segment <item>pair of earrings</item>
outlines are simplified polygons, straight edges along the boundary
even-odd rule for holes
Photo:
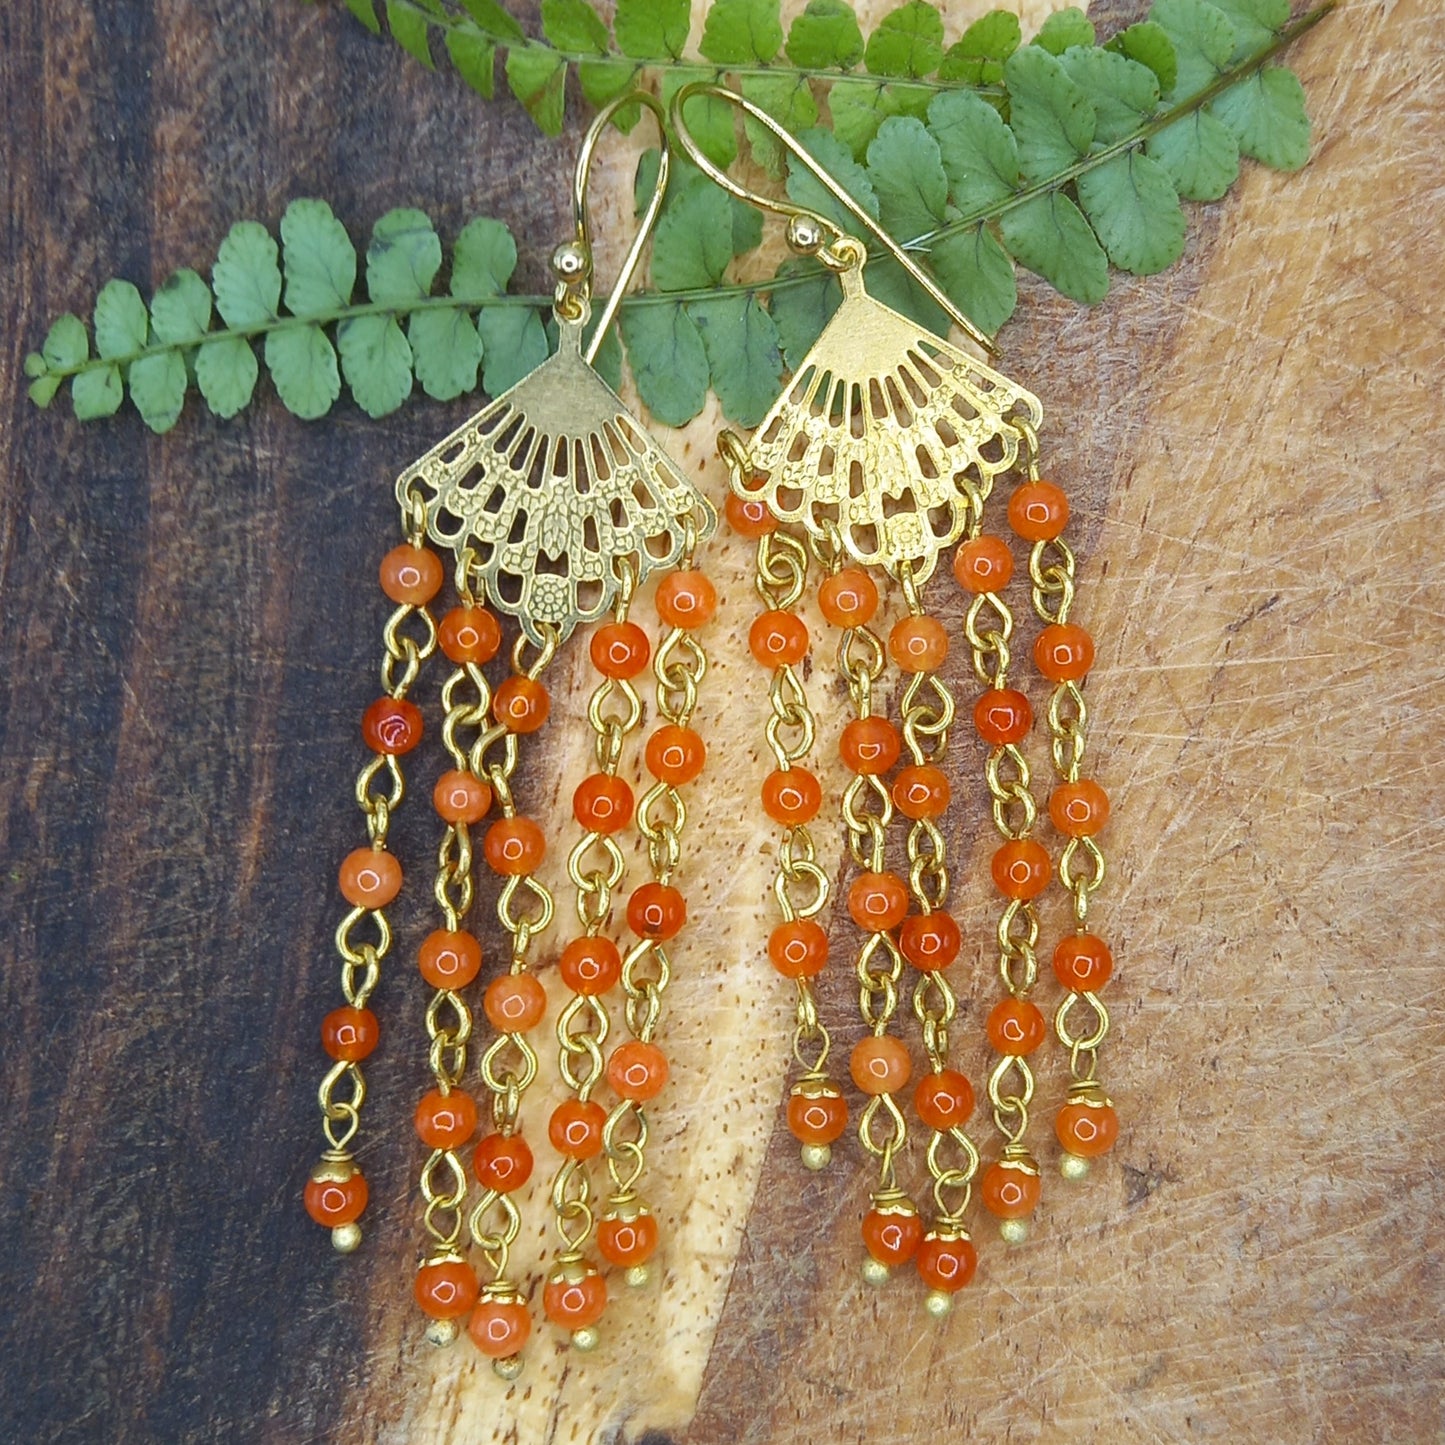
[[[599,622],[589,648],[599,679],[586,710],[598,764],[573,797],[579,836],[567,859],[579,932],[556,959],[571,996],[555,1025],[567,1100],[552,1113],[547,1137],[561,1160],[550,1193],[562,1250],[543,1284],[543,1311],[583,1349],[595,1344],[608,1289],[591,1251],[641,1285],[658,1242],[657,1222],[643,1202],[648,1103],[667,1083],[667,1059],[654,1041],[687,903],[675,883],[687,825],[685,790],[703,771],[707,748],[691,724],[708,662],[698,636],[717,599],[694,560],[717,515],[590,366],[660,212],[671,161],[662,107],[636,92],[602,109],[585,138],[573,186],[574,238],[555,253],[557,353],[405,471],[396,484],[404,541],[382,561],[381,586],[397,607],[384,629],[383,694],[362,719],[372,757],[356,782],[369,842],[344,860],[339,881],[349,909],[336,934],[346,1003],[322,1023],[331,1065],[319,1090],[327,1147],[306,1188],[306,1207],[343,1252],[356,1248],[368,1188],[351,1155],[378,1023],[367,1005],[392,942],[384,911],[400,889],[401,871],[385,840],[404,791],[400,759],[421,740],[422,716],[408,695],[435,649],[454,665],[442,688],[443,740],[453,762],[432,795],[444,827],[434,884],[440,926],[420,945],[419,968],[435,992],[425,1017],[434,1086],[417,1108],[427,1249],[415,1286],[434,1341],[453,1339],[460,1321],[505,1377],[518,1371],[531,1319],[507,1261],[522,1224],[514,1195],[534,1169],[520,1114],[539,1062],[529,1035],[544,1020],[546,995],[532,968],[557,906],[537,874],[547,840],[512,791],[523,740],[548,719],[544,670],[579,623]],[[748,191],[708,161],[684,125],[685,104],[703,94],[736,106],[771,133],[986,352],[996,349],[788,131],[735,92],[700,82],[674,97],[671,128],[695,164],[732,195],[787,218],[789,246],[838,274],[844,301],[750,441],[722,432],[730,525],[757,542],[757,589],[766,606],[749,631],[750,651],[771,673],[767,742],[777,765],[761,783],[763,808],[782,828],[768,958],[796,987],[792,1046],[800,1069],[786,1111],[808,1168],[824,1168],[848,1120],[815,990],[830,947],[822,922],[832,887],[808,828],[822,808],[822,785],[805,764],[818,739],[800,668],[811,642],[797,609],[815,574],[854,711],[837,744],[851,778],[840,807],[856,875],[847,888],[865,1033],[848,1064],[866,1103],[857,1128],[879,1171],[863,1230],[870,1279],[914,1261],[939,1314],[975,1273],[976,1253],[963,1219],[976,1184],[1007,1239],[1020,1240],[1040,1194],[1039,1169],[1025,1140],[1036,1082],[1027,1059],[1048,1031],[1037,1005],[1038,898],[1053,877],[1021,744],[1033,727],[1029,698],[1010,684],[1009,544],[983,525],[996,478],[1024,473],[1007,506],[1010,528],[1031,544],[1028,565],[1055,772],[1049,815],[1064,839],[1057,875],[1072,899],[1075,928],[1054,953],[1064,996],[1053,1019],[1073,1080],[1056,1122],[1067,1176],[1112,1145],[1118,1123],[1096,1075],[1109,1017],[1097,995],[1112,966],[1107,946],[1087,929],[1089,900],[1104,878],[1096,834],[1108,800],[1082,773],[1091,640],[1071,622],[1075,561],[1063,538],[1068,503],[1038,472],[1039,402],[1027,391],[868,296],[863,243],[820,214]],[[982,693],[973,712],[1000,846],[993,856],[1001,998],[987,1025],[997,1057],[986,1091],[1003,1147],[986,1171],[966,1130],[974,1092],[949,1057],[957,1000],[945,973],[962,945],[949,905],[944,754],[958,704],[943,674],[949,636],[924,605],[925,585],[955,543],[954,573],[971,596],[964,628]],[[641,103],[664,133],[654,193],[591,337],[591,241],[586,192],[594,148],[613,113]],[[464,926],[473,902],[473,830],[495,809],[480,851],[502,882],[496,911],[510,956],[482,998],[493,1036],[480,1058],[488,1126],[471,1163],[484,1191],[476,1203],[459,1151],[479,1129],[479,1105],[463,1087],[474,1022],[464,991],[481,973],[481,941]],[[929,1220],[903,1182],[911,1058],[898,1030],[906,963],[929,1069],[912,1092],[912,1111],[928,1133]],[[636,683],[651,662],[660,722],[644,747],[652,785],[638,801],[618,770],[643,716]],[[618,837],[636,821],[652,875],[626,897],[627,947],[607,936],[627,870]],[[657,572],[658,648],[630,615],[638,587]],[[878,571],[898,581],[907,613],[880,636]],[[483,670],[503,647],[497,611],[518,623],[508,675],[494,687]],[[432,620],[445,569],[428,541],[454,552],[457,605]],[[605,997],[620,984],[627,1039],[604,1053],[613,1023]],[[890,657],[907,678],[894,722],[881,683]],[[594,1200],[592,1161],[606,1162],[608,1195]]]

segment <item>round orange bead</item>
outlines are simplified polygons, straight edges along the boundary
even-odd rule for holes
[[[996,1217],[1002,1219],[1023,1218],[1032,1213],[1037,1206],[1041,1195],[1041,1181],[1036,1171],[1026,1169],[1000,1161],[992,1164],[985,1170],[980,1185],[980,1194],[985,1207]]]
[[[633,892],[628,901],[627,912],[628,925],[638,937],[663,942],[677,935],[686,921],[686,905],[682,894],[673,887],[655,882],[643,884]]]
[[[908,616],[898,621],[890,631],[888,643],[889,655],[900,669],[910,672],[931,672],[941,668],[948,654],[949,644],[946,630],[941,622],[930,616]]]
[[[826,578],[821,585],[819,593],[820,609],[828,621],[837,627],[854,628],[866,625],[875,613],[878,605],[878,589],[872,578],[862,568],[848,567]]]
[[[540,827],[528,817],[501,818],[488,829],[483,842],[483,850],[488,866],[495,872],[504,876],[521,876],[534,872],[545,856],[545,837]]]
[[[607,1067],[608,1078],[614,1090],[620,1097],[636,1102],[644,1102],[655,1097],[667,1083],[670,1071],[667,1061],[661,1050],[654,1045],[635,1040],[620,1044],[613,1052]]]
[[[991,871],[995,884],[1004,895],[1013,899],[1030,900],[1042,893],[1048,885],[1051,874],[1050,859],[1045,849],[1034,840],[1025,838],[1007,841],[995,852],[991,861]]]
[[[525,1033],[541,1022],[546,1010],[546,994],[542,984],[532,974],[502,974],[489,984],[484,995],[484,1011],[493,1028],[500,1033]]]
[[[961,931],[956,920],[947,912],[935,911],[928,914],[916,914],[906,918],[900,930],[898,942],[900,950],[908,961],[921,971],[935,971],[948,967],[956,958],[961,946]]]
[[[446,1260],[422,1265],[414,1279],[414,1296],[421,1311],[432,1319],[456,1319],[468,1313],[476,1304],[479,1293],[478,1279],[472,1267],[462,1260]]]
[[[540,729],[547,720],[550,710],[550,696],[544,685],[532,678],[522,675],[513,675],[504,680],[495,691],[493,699],[493,713],[499,724],[518,734],[529,734]]]
[[[1111,1105],[1104,1103],[1095,1104],[1073,1103],[1061,1107],[1056,1120],[1056,1134],[1064,1149],[1077,1157],[1093,1158],[1108,1152],[1117,1141],[1119,1126],[1116,1112]]]
[[[651,653],[651,645],[646,633],[640,626],[630,621],[614,622],[601,625],[593,634],[590,643],[590,653],[593,664],[603,676],[616,679],[630,679],[639,675],[647,666]]]
[[[442,774],[434,788],[433,801],[437,813],[445,822],[472,824],[480,821],[490,809],[493,799],[491,788],[486,782],[465,771],[450,768]]]
[[[518,1300],[484,1299],[473,1311],[468,1324],[468,1333],[479,1350],[485,1357],[493,1359],[506,1359],[520,1353],[531,1333],[531,1319],[526,1307]]]
[[[439,1090],[431,1090],[419,1101],[414,1116],[414,1125],[420,1140],[432,1149],[455,1149],[468,1141],[476,1130],[478,1119],[477,1105],[470,1095],[457,1089],[444,1094]]]
[[[686,629],[696,629],[708,622],[716,611],[717,597],[713,583],[701,572],[694,569],[670,573],[658,586],[656,604],[659,616],[671,627]]]
[[[998,593],[1008,585],[1013,573],[1013,557],[1007,542],[999,536],[984,535],[962,544],[955,555],[953,566],[956,578],[961,586],[973,593]]]
[[[559,959],[559,971],[565,984],[572,992],[586,996],[597,996],[605,993],[619,982],[621,971],[621,956],[616,944],[603,936],[577,938],[565,947]]]
[[[888,719],[876,716],[852,719],[841,731],[839,746],[840,756],[850,771],[865,775],[878,775],[888,771],[896,764],[901,752],[901,740],[897,729]]]
[[[907,915],[909,898],[907,886],[901,878],[891,872],[867,872],[858,876],[850,886],[848,896],[848,910],[855,923],[862,929],[873,932],[883,932],[898,926]]]
[[[693,781],[702,771],[706,758],[706,746],[700,735],[692,729],[670,724],[661,727],[649,738],[645,751],[645,759],[649,772],[659,780],[674,786],[684,785]]]
[[[364,1059],[374,1051],[379,1041],[379,1022],[370,1009],[345,1006],[329,1012],[322,1021],[321,1036],[324,1050],[332,1058],[341,1061],[354,1062]]]
[[[930,1231],[920,1243],[915,1260],[919,1274],[929,1288],[949,1293],[962,1289],[973,1279],[977,1266],[977,1253],[972,1241],[965,1237]]]
[[[420,607],[431,601],[440,590],[444,580],[443,566],[436,554],[426,548],[403,544],[388,551],[381,560],[379,574],[381,588],[387,597],[396,603]]]
[[[496,656],[501,644],[501,630],[496,618],[485,607],[465,606],[449,610],[438,625],[438,644],[445,656],[459,667],[464,664],[483,665]]]
[[[374,752],[386,755],[402,755],[409,752],[420,743],[423,733],[423,720],[420,711],[406,699],[383,696],[367,707],[362,720],[362,733],[365,744]]]
[[[1012,1056],[1028,1055],[1038,1048],[1046,1036],[1047,1028],[1042,1012],[1031,1001],[1009,997],[1000,1001],[992,1010],[987,1023],[987,1035],[994,1049],[1001,1054]]]
[[[505,1135],[494,1133],[483,1138],[478,1144],[473,1157],[473,1168],[479,1180],[486,1189],[508,1194],[523,1186],[533,1171],[533,1155],[525,1140],[519,1135]]]
[[[365,1210],[369,1197],[369,1191],[365,1178],[358,1170],[345,1180],[309,1180],[305,1187],[303,1199],[307,1213],[318,1225],[332,1229],[355,1222]]]
[[[1055,683],[1082,680],[1092,668],[1095,652],[1092,638],[1083,628],[1069,624],[1054,624],[1043,628],[1035,643],[1033,656],[1037,669],[1046,678]]]
[[[395,856],[381,849],[362,848],[352,851],[342,862],[338,876],[339,888],[344,898],[355,907],[377,910],[389,904],[397,897],[402,885],[402,869]]]
[[[801,1144],[816,1146],[829,1145],[841,1137],[847,1126],[848,1110],[846,1102],[831,1082],[812,1080],[796,1084],[788,1100],[786,1115],[789,1130]]]
[[[788,665],[796,665],[807,654],[809,643],[808,629],[800,617],[787,611],[775,610],[762,613],[751,625],[749,635],[749,648],[755,660],[767,667],[778,668]]]
[[[994,746],[1019,743],[1028,735],[1033,723],[1032,709],[1027,697],[1017,690],[996,688],[982,694],[975,705],[974,720],[976,729],[984,741]]]
[[[927,1074],[918,1084],[914,1097],[915,1109],[920,1119],[927,1127],[936,1131],[945,1131],[961,1125],[972,1115],[975,1101],[974,1092],[967,1078],[960,1072],[949,1068]]]
[[[922,1221],[911,1204],[871,1209],[863,1218],[862,1233],[866,1249],[872,1258],[889,1267],[905,1264],[915,1257],[922,1240],[924,1231]]]
[[[609,1263],[618,1268],[630,1268],[645,1263],[656,1251],[659,1233],[656,1218],[645,1208],[633,1206],[624,1214],[607,1214],[599,1221],[597,1235],[599,1252]]]
[[[1085,933],[1067,936],[1060,940],[1053,955],[1053,967],[1059,981],[1066,989],[1076,992],[1093,992],[1103,987],[1112,975],[1113,961],[1111,950],[1103,940],[1094,935]]]
[[[892,793],[894,804],[904,816],[915,820],[936,818],[944,815],[951,798],[951,787],[946,775],[939,769],[930,765],[910,765],[899,772],[893,784]]]
[[[1103,788],[1091,780],[1081,780],[1062,784],[1051,793],[1049,808],[1051,820],[1059,831],[1069,837],[1083,837],[1096,835],[1107,823],[1110,812],[1109,800]]]
[[[604,1278],[590,1266],[583,1272],[570,1270],[553,1276],[544,1287],[543,1302],[544,1311],[551,1322],[568,1330],[579,1330],[595,1324],[606,1310],[607,1288]]]
[[[856,1085],[864,1094],[875,1095],[897,1092],[906,1085],[911,1075],[911,1062],[906,1046],[898,1039],[887,1035],[877,1036],[869,1035],[858,1042],[850,1055],[850,1071]]]
[[[607,1112],[596,1101],[571,1099],[559,1104],[552,1114],[548,1126],[549,1139],[554,1149],[565,1157],[584,1160],[596,1157],[602,1152]]]
[[[813,919],[796,919],[773,928],[769,937],[768,948],[770,961],[777,971],[785,977],[796,979],[816,976],[823,968],[828,960],[828,941],[826,931]]]
[[[481,967],[482,953],[480,942],[472,934],[462,931],[435,930],[428,935],[419,949],[419,971],[426,982],[435,988],[455,991],[464,988],[475,979]]]
[[[573,806],[574,816],[582,828],[602,834],[612,834],[626,827],[632,818],[634,810],[634,797],[631,787],[620,778],[604,774],[594,774],[584,779],[574,793]]]
[[[755,540],[776,530],[778,523],[776,518],[760,497],[743,497],[731,492],[725,502],[725,516],[731,528],[744,538]]]
[[[784,770],[774,770],[765,778],[761,791],[763,806],[768,815],[776,821],[790,827],[805,824],[817,815],[821,807],[822,795],[821,785],[815,775],[802,767],[791,767]]]
[[[1070,513],[1067,498],[1060,488],[1048,481],[1033,481],[1019,485],[1010,498],[1007,511],[1010,527],[1020,537],[1031,542],[1050,540],[1059,536],[1068,522]]]

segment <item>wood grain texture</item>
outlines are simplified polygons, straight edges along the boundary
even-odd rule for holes
[[[1106,1073],[1127,1125],[1114,1161],[1078,1190],[1052,1183],[1027,1250],[986,1249],[978,1281],[945,1326],[927,1323],[911,1286],[867,1295],[856,1281],[856,1225],[866,1191],[854,1144],[827,1175],[803,1178],[781,1119],[784,993],[757,963],[771,842],[749,826],[763,712],[740,621],[752,613],[745,548],[725,537],[708,554],[723,597],[701,720],[715,753],[691,826],[714,845],[683,867],[694,922],[663,1024],[675,1083],[656,1109],[649,1195],[670,1233],[657,1286],[616,1302],[602,1351],[581,1363],[540,1338],[525,1378],[509,1390],[469,1350],[422,1347],[406,1294],[416,1246],[409,1113],[421,1080],[422,985],[405,961],[428,916],[421,896],[402,907],[364,1133],[374,1200],[364,1258],[338,1260],[295,1204],[316,1141],[314,1020],[335,1001],[333,862],[358,836],[355,717],[372,694],[381,614],[371,577],[390,524],[389,478],[471,408],[418,403],[378,426],[347,406],[308,426],[269,403],[228,424],[189,408],[171,437],[151,438],[132,413],[88,428],[25,402],[19,366],[56,312],[83,308],[111,273],[152,285],[179,264],[203,265],[234,218],[276,219],[292,195],[325,194],[357,233],[392,204],[424,203],[448,236],[477,211],[502,216],[519,236],[529,285],[563,227],[568,144],[544,145],[511,103],[484,106],[335,13],[255,0],[17,0],[0,10],[0,197],[4,203],[0,563],[6,621],[0,689],[0,993],[8,1028],[0,1064],[0,1436],[24,1440],[736,1442],[983,1440],[1425,1441],[1442,1435],[1440,1091],[1440,651],[1442,148],[1445,75],[1426,0],[1348,4],[1295,51],[1318,135],[1311,168],[1290,178],[1251,168],[1229,200],[1196,216],[1185,262],[1084,312],[1028,283],[1005,363],[1045,398],[1050,467],[1074,495],[1083,571],[1079,616],[1100,638],[1091,754],[1116,803],[1100,917],[1120,956]],[[988,932],[976,756],[958,748],[959,909],[971,940]],[[585,763],[583,739],[557,726],[526,763],[524,790],[538,812],[557,813]],[[960,967],[963,1059],[976,1078],[992,982],[976,948]],[[666,441],[720,495],[707,415]],[[400,855],[425,868],[434,832],[419,790],[394,833]],[[600,225],[615,238],[627,159],[612,156]],[[559,665],[559,712],[575,711],[588,682],[576,657]],[[821,665],[812,684],[828,734],[843,708]],[[522,1255],[549,1247],[537,1194]],[[835,1018],[854,1007],[841,969],[825,993]],[[1063,1084],[1050,1058],[1040,1125]]]

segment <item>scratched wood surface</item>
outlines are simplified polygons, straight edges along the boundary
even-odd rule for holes
[[[979,1279],[946,1324],[928,1323],[910,1286],[868,1295],[856,1281],[856,1226],[867,1192],[854,1145],[825,1176],[803,1178],[781,1120],[783,992],[756,960],[771,844],[750,826],[762,711],[741,638],[751,607],[744,549],[725,537],[708,554],[723,596],[701,726],[716,740],[684,875],[694,922],[664,1022],[675,1084],[656,1108],[648,1193],[669,1231],[657,1284],[615,1304],[602,1350],[581,1363],[540,1337],[524,1380],[503,1387],[465,1344],[443,1353],[421,1346],[406,1295],[416,1244],[408,1115],[421,1080],[421,984],[404,959],[427,916],[420,898],[403,908],[365,1127],[373,1203],[363,1255],[339,1260],[296,1204],[316,1141],[314,1021],[333,1003],[334,858],[357,837],[355,717],[372,693],[381,609],[370,577],[391,521],[388,478],[468,409],[418,403],[378,426],[348,406],[309,426],[267,402],[230,424],[189,409],[171,437],[151,438],[132,413],[88,428],[23,400],[20,363],[61,309],[83,310],[112,273],[146,284],[208,259],[235,218],[275,220],[292,195],[325,194],[357,234],[393,204],[423,203],[448,235],[477,212],[503,217],[523,241],[523,283],[535,287],[562,224],[570,146],[543,144],[511,103],[482,106],[451,78],[429,76],[335,12],[256,0],[15,0],[1,8],[0,593],[0,900],[4,1041],[0,1061],[0,1437],[17,1440],[746,1442],[984,1440],[1426,1441],[1442,1436],[1440,1055],[1441,569],[1440,558],[1444,68],[1428,0],[1349,4],[1294,51],[1317,130],[1313,165],[1293,178],[1251,168],[1225,204],[1197,215],[1183,264],[1084,313],[1028,281],[1005,363],[1046,399],[1050,466],[1076,497],[1084,619],[1100,640],[1092,756],[1116,803],[1100,915],[1120,958],[1106,1073],[1126,1124],[1116,1157],[1079,1188],[1052,1182],[1027,1249],[986,1248]],[[987,932],[982,810],[959,748],[958,907],[972,940]],[[538,811],[558,810],[585,762],[581,739],[559,726],[528,763],[524,786]],[[960,966],[963,1057],[976,1078],[991,981],[976,948]],[[719,495],[709,415],[667,441]],[[397,851],[424,867],[433,825],[420,804],[400,815]],[[605,167],[602,229],[618,234],[624,157]],[[538,1260],[547,1242],[537,1195],[521,1255]],[[587,680],[570,662],[555,680],[574,714]],[[825,991],[835,1018],[853,1008],[841,975]],[[1043,1070],[1046,1105],[1062,1090],[1053,1060]],[[842,706],[817,676],[825,722]]]

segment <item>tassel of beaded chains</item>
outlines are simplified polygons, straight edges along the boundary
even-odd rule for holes
[[[379,981],[380,967],[391,946],[391,933],[383,909],[396,898],[402,883],[402,867],[386,848],[391,817],[406,792],[399,757],[416,746],[422,735],[422,715],[406,697],[436,645],[436,628],[426,606],[440,589],[444,573],[439,558],[423,545],[426,518],[419,505],[402,509],[402,528],[406,541],[386,554],[379,569],[382,589],[396,607],[383,629],[382,696],[365,710],[362,721],[363,740],[374,755],[358,775],[354,794],[366,818],[369,846],[351,852],[339,870],[339,887],[350,908],[334,935],[342,963],[341,981],[346,1003],[322,1019],[322,1046],[334,1062],[321,1081],[318,1094],[327,1145],[304,1190],[304,1204],[311,1218],[330,1231],[334,1247],[343,1254],[356,1250],[362,1238],[358,1221],[368,1202],[368,1186],[351,1153],[367,1088],[360,1065],[379,1041],[378,1021],[367,1004]],[[414,615],[425,629],[419,641],[402,630]],[[354,932],[369,919],[375,938],[359,942]],[[383,771],[388,775],[389,792],[373,792],[373,784]],[[347,1098],[337,1094],[344,1080],[351,1086]]]
[[[591,1097],[606,1072],[602,1050],[612,1027],[604,998],[621,978],[621,955],[615,943],[601,932],[610,921],[614,896],[625,879],[626,863],[614,835],[631,823],[635,805],[631,786],[617,776],[625,742],[641,723],[641,703],[633,681],[648,664],[651,648],[645,631],[629,618],[636,573],[628,563],[611,620],[598,628],[590,640],[590,656],[602,679],[590,698],[587,715],[594,734],[597,769],[578,785],[573,798],[574,817],[584,831],[567,859],[581,935],[562,950],[558,971],[572,995],[556,1022],[560,1074],[573,1095],[556,1107],[549,1122],[549,1140],[564,1160],[552,1179],[551,1196],[555,1226],[565,1246],[550,1278],[567,1286],[561,1291],[574,1346],[585,1349],[597,1343],[596,1324],[606,1304],[606,1285],[584,1252],[595,1227],[588,1163],[601,1153],[607,1111]]]
[[[1071,1080],[1067,1101],[1056,1116],[1056,1134],[1062,1146],[1061,1173],[1074,1180],[1086,1176],[1090,1160],[1110,1151],[1118,1136],[1118,1116],[1097,1077],[1098,1051],[1109,1030],[1109,1015],[1098,994],[1113,970],[1112,954],[1105,941],[1088,930],[1089,900],[1105,880],[1105,860],[1095,838],[1109,818],[1109,800],[1099,784],[1082,776],[1088,715],[1081,687],[1094,659],[1094,644],[1088,632],[1068,621],[1075,590],[1075,558],[1062,535],[1070,514],[1063,490],[1039,478],[1037,436],[1023,423],[1028,480],[1015,491],[1008,506],[1013,531],[1032,544],[1029,564],[1033,605],[1044,626],[1033,648],[1036,668],[1053,686],[1047,713],[1053,765],[1059,781],[1048,802],[1051,821],[1066,841],[1059,862],[1059,879],[1071,898],[1075,932],[1060,939],[1053,957],[1055,974],[1067,992],[1054,1017],[1055,1033],[1069,1053]],[[1086,1032],[1078,1033],[1072,1015],[1082,1006],[1093,1016]],[[1081,853],[1088,868],[1078,867]]]
[[[998,1219],[1000,1233],[1009,1244],[1020,1243],[1028,1235],[1028,1221],[1042,1194],[1039,1168],[1025,1141],[1035,1081],[1027,1058],[1042,1042],[1048,1027],[1029,996],[1037,980],[1038,919],[1032,902],[1047,886],[1052,868],[1046,851],[1031,835],[1037,816],[1028,764],[1018,746],[1032,729],[1033,712],[1025,694],[1008,686],[1013,617],[1001,593],[1012,575],[1013,557],[1004,538],[982,532],[982,493],[971,510],[968,538],[955,554],[955,577],[973,596],[964,621],[975,675],[987,688],[974,707],[974,727],[990,750],[984,769],[995,827],[1004,840],[991,859],[992,881],[1007,900],[997,925],[998,967],[1006,995],[991,1012],[987,1024],[988,1039],[998,1058],[986,1084],[995,1124],[1005,1141],[1001,1155],[983,1174],[979,1190],[986,1208]]]
[[[944,971],[957,959],[962,932],[947,908],[949,889],[945,840],[937,824],[950,801],[950,787],[941,766],[956,711],[954,696],[940,675],[948,653],[948,635],[941,622],[927,614],[912,569],[905,563],[900,572],[908,614],[889,631],[889,656],[909,678],[900,702],[903,744],[911,761],[896,776],[892,794],[899,814],[910,820],[907,846],[909,889],[915,909],[899,928],[899,950],[919,974],[911,999],[931,1071],[918,1083],[913,1104],[921,1123],[931,1131],[926,1158],[932,1185],[934,1217],[918,1246],[915,1264],[929,1291],[925,1305],[935,1317],[948,1314],[954,1294],[972,1281],[978,1257],[964,1220],[979,1162],[977,1150],[963,1127],[973,1110],[975,1093],[965,1074],[949,1066],[949,1030],[958,1004]],[[944,1153],[951,1146],[959,1162],[950,1162]]]
[[[419,971],[435,992],[427,1008],[428,1058],[435,1085],[418,1103],[413,1124],[422,1143],[431,1150],[419,1174],[424,1227],[431,1240],[414,1281],[416,1303],[430,1321],[426,1336],[436,1345],[451,1343],[458,1331],[458,1321],[473,1309],[480,1293],[476,1271],[466,1259],[462,1238],[469,1179],[458,1152],[474,1135],[479,1117],[475,1099],[462,1087],[474,1018],[462,991],[474,982],[481,968],[481,942],[462,925],[474,902],[471,828],[485,817],[492,803],[491,789],[472,765],[471,750],[490,723],[491,691],[481,667],[495,656],[502,640],[497,620],[471,596],[467,580],[470,552],[464,553],[456,572],[461,604],[446,612],[438,627],[438,646],[455,667],[440,690],[444,717],[442,739],[454,765],[442,773],[433,791],[433,804],[444,825],[433,892],[442,914],[442,926],[430,933],[419,948]]]
[[[492,1131],[478,1142],[472,1164],[485,1192],[469,1216],[469,1232],[486,1263],[488,1275],[468,1325],[470,1337],[503,1379],[517,1378],[531,1324],[520,1287],[508,1277],[509,1252],[520,1232],[521,1216],[512,1196],[531,1176],[534,1156],[521,1131],[520,1105],[537,1072],[537,1055],[525,1035],[543,1019],[546,1004],[545,989],[528,971],[530,946],[550,926],[555,910],[550,890],[534,876],[545,855],[545,836],[539,824],[518,812],[511,784],[518,763],[519,737],[536,732],[547,720],[551,699],[538,677],[556,653],[557,637],[552,630],[530,664],[525,658],[531,644],[524,634],[516,639],[511,653],[512,674],[495,689],[492,706],[495,723],[476,741],[471,754],[473,770],[487,781],[502,815],[485,833],[482,852],[490,869],[504,880],[495,908],[509,945],[509,969],[488,985],[483,1004],[495,1036],[481,1058],[480,1075],[490,1098]]]

